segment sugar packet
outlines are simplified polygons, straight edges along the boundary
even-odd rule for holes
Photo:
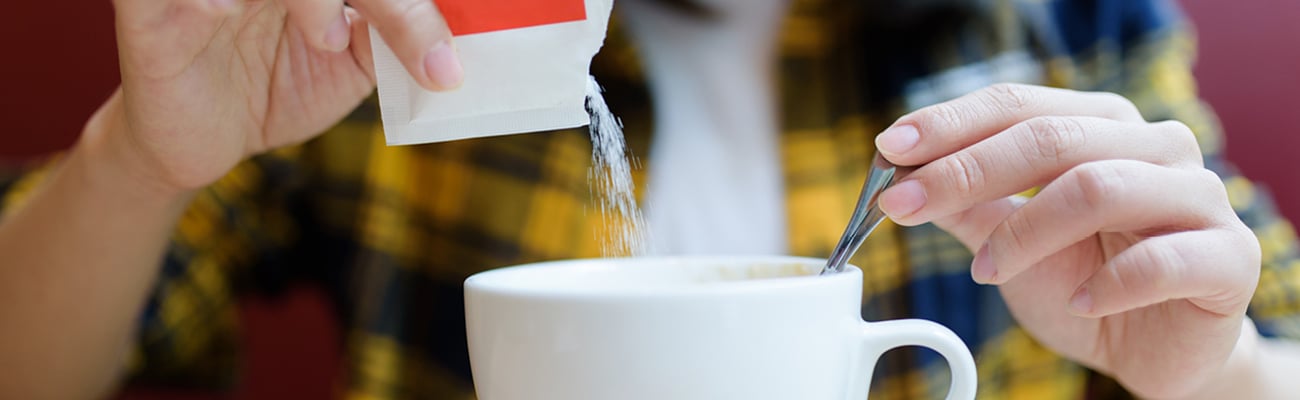
[[[434,92],[423,89],[407,72],[389,47],[372,26],[371,38],[385,137],[388,145],[405,145],[586,126],[590,120],[584,104],[591,60],[603,44],[613,0],[429,0],[436,3],[451,29],[464,72],[463,86],[453,91]]]

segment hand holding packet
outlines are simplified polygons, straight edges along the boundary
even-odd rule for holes
[[[443,92],[426,91],[405,71],[399,60],[372,26],[371,38],[385,137],[388,145],[405,145],[578,127],[590,123],[584,105],[590,62],[603,44],[613,0],[429,0],[435,2],[446,20],[464,70],[464,80],[461,88]]]

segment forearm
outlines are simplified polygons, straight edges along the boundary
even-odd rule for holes
[[[1277,339],[1268,339],[1261,337],[1253,324],[1248,322],[1243,327],[1242,335],[1229,360],[1220,374],[1189,400],[1210,399],[1280,399],[1295,398],[1297,391],[1297,380],[1300,375],[1300,344]]]
[[[122,371],[133,327],[161,261],[168,235],[185,205],[187,194],[162,190],[133,175],[127,156],[110,136],[125,128],[117,108],[122,106],[116,95],[88,124],[82,139],[21,209],[13,210],[0,223],[0,327],[0,398],[86,398],[102,396],[111,387]]]

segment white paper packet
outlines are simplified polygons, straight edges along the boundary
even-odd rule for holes
[[[429,0],[437,2],[453,32],[455,45],[464,70],[464,83],[459,89],[445,92],[429,92],[418,85],[374,28],[370,31],[385,139],[388,145],[405,145],[577,127],[589,124],[589,117],[584,107],[585,95],[591,59],[603,45],[613,0]]]

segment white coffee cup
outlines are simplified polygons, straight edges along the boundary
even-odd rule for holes
[[[480,400],[757,400],[858,400],[867,398],[872,371],[882,352],[899,346],[924,346],[935,350],[947,360],[953,375],[948,399],[974,399],[977,379],[974,362],[963,342],[946,327],[924,320],[863,321],[860,316],[862,273],[855,266],[830,276],[817,276],[824,259],[758,256],[568,260],[503,268],[474,275],[465,282],[468,340],[474,383]]]

